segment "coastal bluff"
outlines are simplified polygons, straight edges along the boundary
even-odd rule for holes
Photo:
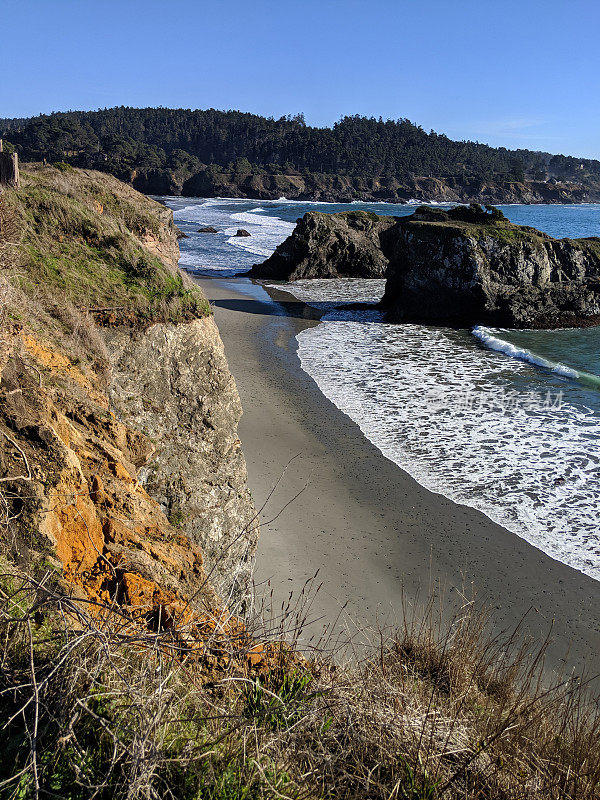
[[[48,558],[67,590],[96,603],[108,603],[157,629],[195,615],[244,609],[249,599],[258,531],[257,513],[247,486],[246,466],[237,428],[243,410],[209,304],[200,290],[178,267],[179,249],[172,211],[106,174],[59,165],[25,165],[20,188],[8,187],[0,197],[0,300],[0,433],[3,438],[0,473],[17,555],[33,564]]]
[[[510,223],[498,209],[473,205],[445,210],[420,205],[410,217],[383,217],[359,211],[330,215],[311,211],[303,217],[292,234],[266,262],[253,268],[250,277],[288,280],[341,277],[386,278],[385,292],[380,305],[385,310],[389,321],[463,326],[483,323],[508,327],[543,328],[593,325],[600,323],[600,238],[574,239],[556,239],[533,228]]]

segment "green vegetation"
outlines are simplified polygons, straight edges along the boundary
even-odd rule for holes
[[[444,633],[434,621],[433,602],[420,621],[411,622],[368,652],[358,665],[345,665],[322,652],[308,663],[283,648],[258,678],[245,672],[238,637],[228,643],[219,637],[219,653],[226,649],[232,665],[216,672],[178,643],[177,631],[151,633],[132,628],[123,612],[102,614],[65,593],[45,575],[36,581],[3,561],[0,567],[0,743],[0,796],[1,800],[149,798],[176,800],[251,800],[285,798],[336,800],[553,800],[596,800],[600,783],[600,719],[577,679],[549,686],[539,681],[543,650],[533,655],[512,636],[505,641],[487,638],[483,615],[469,603]],[[258,642],[282,636],[257,626],[254,633]],[[210,639],[203,646],[211,653]]]
[[[253,174],[286,174],[341,175],[359,178],[381,177],[402,180],[410,175],[454,179],[474,187],[474,195],[484,181],[569,180],[579,183],[600,178],[600,161],[525,150],[512,151],[469,141],[454,141],[445,136],[424,130],[407,119],[389,120],[346,115],[330,129],[307,126],[302,115],[276,119],[235,111],[119,107],[92,112],[71,112],[43,115],[27,120],[0,120],[0,135],[4,132],[26,160],[67,161],[72,164],[109,172],[124,180],[134,180],[141,186],[168,187],[172,181],[179,186],[204,172],[213,180],[224,170],[240,178]]]
[[[31,168],[22,172],[21,190],[4,192],[1,200],[5,215],[11,215],[17,225],[20,268],[14,272],[11,283],[29,298],[46,306],[60,304],[95,316],[98,322],[143,325],[156,321],[177,322],[209,314],[210,308],[200,291],[178,271],[175,262],[174,238],[165,234],[169,217],[165,209],[107,175],[76,170],[68,164],[59,162],[52,167]]]

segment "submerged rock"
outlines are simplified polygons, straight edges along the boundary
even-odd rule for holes
[[[199,228],[197,232],[200,233],[218,233],[217,229],[211,226],[207,226],[205,227]]]

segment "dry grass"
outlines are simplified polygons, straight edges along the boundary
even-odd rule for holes
[[[101,328],[105,325],[123,324],[142,327],[155,322],[179,322],[209,314],[210,307],[199,290],[170,264],[142,247],[140,242],[150,235],[168,253],[172,242],[167,231],[168,213],[157,204],[109,176],[71,169],[64,173],[56,168],[35,166],[23,172],[23,187],[18,191],[6,189],[0,195],[0,368],[15,331],[25,328],[35,336],[53,343],[91,378],[98,376],[101,382],[107,379],[109,359]]]
[[[200,291],[178,271],[174,262],[176,256],[175,233],[168,230],[169,214],[164,208],[108,175],[72,169],[67,172],[51,167],[31,165],[23,171],[22,187],[17,191],[6,189],[0,198],[6,225],[18,232],[16,238],[0,230],[0,240],[15,239],[19,268],[11,273],[10,280],[34,303],[51,314],[54,300],[58,295],[60,304],[66,302],[79,311],[91,310],[100,322],[145,326],[154,322],[178,322],[210,314],[210,307]]]
[[[517,635],[506,643],[487,637],[485,619],[472,604],[445,630],[434,621],[431,605],[417,623],[414,618],[375,648],[363,662],[343,665],[317,653],[301,666],[285,654],[257,679],[240,669],[239,640],[230,642],[231,668],[211,673],[192,651],[182,651],[174,632],[136,632],[119,609],[102,614],[61,593],[47,575],[37,581],[7,571],[2,578],[0,674],[3,762],[0,779],[1,797],[254,798],[309,797],[334,798],[490,798],[597,798],[600,785],[600,720],[596,708],[577,681],[549,686],[540,679],[544,647],[532,656]],[[282,628],[255,629],[259,641],[281,637]],[[282,622],[299,634],[297,611]]]

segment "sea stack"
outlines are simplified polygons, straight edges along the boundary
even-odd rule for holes
[[[422,206],[410,217],[400,218],[388,235],[386,252],[389,258],[385,293],[381,303],[390,321],[461,325],[467,326],[479,323],[521,328],[547,328],[592,325],[600,322],[600,239],[555,239],[533,228],[513,224],[497,209],[473,204],[469,207],[457,207],[448,211]]]
[[[362,211],[352,211],[335,214],[328,214],[320,212],[309,212],[299,219],[293,232],[264,263],[254,266],[249,274],[253,277],[293,281],[302,278],[324,278],[347,277],[384,278],[389,262],[383,250],[380,236],[397,220],[393,217],[385,217]]]
[[[420,205],[410,217],[389,217],[356,211],[330,215],[311,211],[300,220],[291,236],[262,264],[253,267],[250,276],[294,281],[300,278],[337,278],[342,277],[387,278],[385,293],[381,303],[389,321],[465,326],[482,323],[519,328],[549,328],[600,324],[600,238],[574,239],[555,239],[533,228],[512,224],[496,207],[473,204],[446,210]]]

